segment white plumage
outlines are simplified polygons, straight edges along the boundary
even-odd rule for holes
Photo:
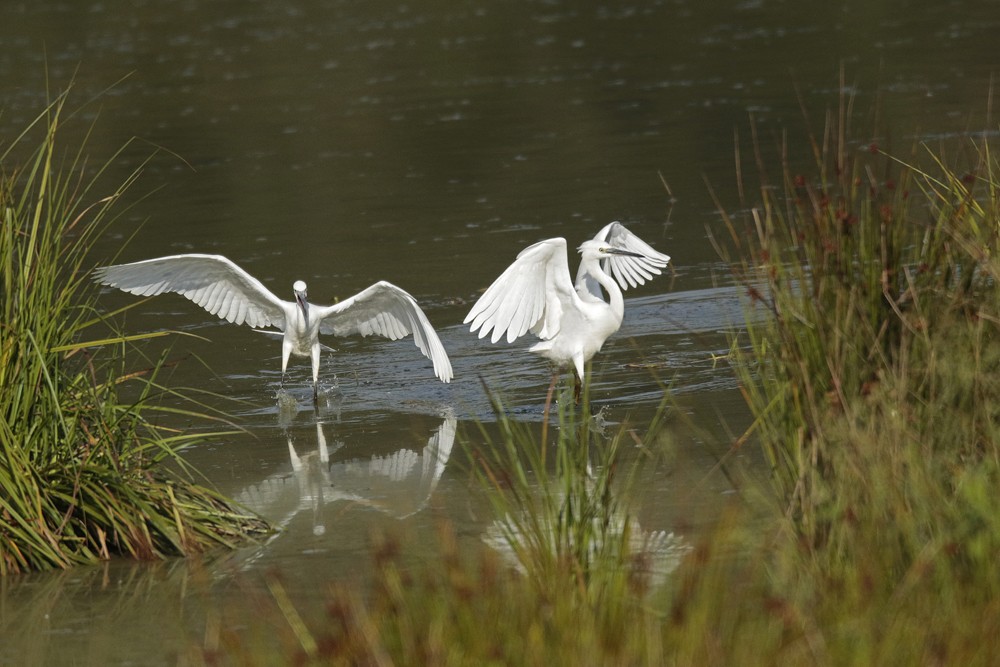
[[[529,331],[541,340],[529,349],[553,361],[559,366],[572,365],[582,381],[586,362],[600,350],[605,340],[620,327],[624,312],[622,289],[639,285],[659,274],[669,261],[669,256],[658,252],[616,221],[602,229],[592,240],[584,242],[578,249],[582,257],[575,284],[570,279],[566,241],[562,238],[552,238],[527,247],[481,296],[464,320],[482,338],[491,333],[491,342],[496,343],[506,334],[506,342],[512,342]],[[604,300],[602,289],[607,292],[609,301]]]
[[[374,334],[395,340],[412,333],[417,347],[432,361],[436,377],[447,383],[453,378],[453,371],[447,355],[436,333],[414,298],[405,291],[388,282],[379,281],[352,297],[331,306],[319,306],[308,302],[306,284],[297,280],[293,286],[295,301],[280,300],[261,283],[226,257],[206,254],[182,254],[95,269],[94,277],[100,283],[142,296],[173,292],[183,295],[212,314],[235,324],[246,324],[254,328],[273,327],[282,332],[265,332],[282,335],[282,375],[284,379],[289,357],[293,355],[311,357],[314,395],[317,391],[320,349],[319,334],[368,336]]]

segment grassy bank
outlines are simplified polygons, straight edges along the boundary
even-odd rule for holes
[[[53,103],[0,154],[0,352],[0,412],[0,574],[93,562],[121,554],[142,559],[197,552],[219,544],[230,544],[262,528],[260,522],[231,507],[225,499],[179,475],[168,472],[164,461],[180,462],[177,453],[198,438],[156,426],[157,398],[170,390],[156,384],[156,364],[136,374],[126,367],[127,338],[113,336],[92,340],[108,330],[97,317],[89,254],[96,240],[127,207],[127,194],[138,176],[138,169],[110,192],[99,190],[106,167],[89,167],[85,145],[70,150],[57,142],[67,112],[65,94]],[[11,166],[13,150],[24,151],[26,141],[37,143],[23,167]],[[126,404],[118,396],[123,383],[129,383],[133,398]]]

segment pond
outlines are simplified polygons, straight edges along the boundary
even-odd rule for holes
[[[412,541],[415,556],[433,553],[436,525],[447,519],[468,543],[481,542],[489,508],[475,495],[462,439],[477,438],[477,423],[494,419],[482,385],[500,391],[515,417],[539,424],[550,371],[524,338],[511,345],[479,341],[461,322],[477,296],[529,243],[561,235],[574,247],[616,219],[674,260],[668,273],[626,294],[626,321],[593,362],[593,401],[609,424],[644,428],[669,386],[695,429],[678,429],[669,464],[644,476],[642,527],[694,536],[733,490],[717,464],[749,420],[731,373],[719,358],[729,349],[725,331],[743,318],[741,298],[709,237],[722,232],[711,192],[731,209],[739,209],[734,146],[746,148],[751,115],[771,146],[784,130],[805,157],[805,113],[818,131],[826,111],[837,106],[841,69],[858,110],[876,110],[897,132],[890,140],[902,150],[918,140],[946,141],[994,127],[985,119],[1000,12],[985,1],[796,4],[766,0],[703,2],[671,0],[578,6],[566,0],[486,2],[135,2],[124,8],[102,1],[5,2],[0,11],[0,145],[6,145],[46,103],[46,92],[73,84],[83,126],[94,125],[87,147],[97,160],[133,139],[108,177],[117,183],[149,155],[132,209],[100,249],[106,260],[123,262],[182,252],[224,253],[286,299],[296,278],[306,280],[318,304],[345,298],[383,278],[415,295],[450,353],[457,378],[442,385],[410,340],[328,339],[320,376],[327,393],[318,409],[310,404],[308,362],[293,360],[280,402],[280,347],[274,340],[218,321],[180,296],[160,296],[128,313],[128,332],[176,328],[206,338],[175,340],[170,383],[206,390],[246,433],[210,440],[187,456],[215,484],[284,528],[268,542],[206,561],[138,565],[123,563],[0,580],[0,664],[170,664],[202,638],[218,604],[256,606],[274,572],[303,610],[321,606],[330,581],[365,576],[372,534],[393,531]],[[135,297],[108,290],[100,298],[108,312],[132,302]]]

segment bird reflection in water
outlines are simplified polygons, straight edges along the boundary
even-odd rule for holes
[[[455,439],[457,420],[450,408],[444,411],[442,421],[429,438],[425,447],[418,451],[403,446],[391,454],[357,457],[331,462],[331,456],[344,448],[345,442],[338,440],[328,444],[323,417],[330,416],[318,410],[315,428],[315,447],[307,452],[301,445],[297,447],[288,424],[297,407],[293,398],[283,402],[279,393],[279,425],[284,424],[291,472],[273,475],[246,489],[238,496],[238,500],[266,517],[278,526],[284,528],[304,510],[312,515],[313,535],[322,536],[326,530],[323,507],[338,502],[354,503],[402,520],[419,512],[427,505],[447,465]]]
[[[627,561],[632,576],[641,578],[646,582],[647,590],[652,590],[664,583],[669,575],[679,566],[682,560],[692,549],[682,537],[671,531],[659,530],[648,531],[640,527],[637,520],[617,512],[606,526],[598,526],[595,519],[595,533],[604,537],[593,537],[584,560],[591,563],[600,562],[601,554],[608,552],[608,542],[613,543],[612,554],[622,548],[628,556]],[[534,549],[551,549],[554,553],[558,551],[556,534],[558,530],[546,516],[530,518],[526,515],[516,520],[509,516],[493,522],[482,537],[483,541],[502,556],[507,562],[522,573],[527,571],[521,560],[522,556]],[[521,526],[534,525],[529,535],[523,532]],[[541,536],[536,531],[547,533]]]

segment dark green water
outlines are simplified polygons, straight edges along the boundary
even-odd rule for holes
[[[5,2],[0,9],[0,149],[11,140],[46,101],[45,80],[56,90],[74,80],[73,100],[82,105],[80,127],[96,118],[90,153],[102,159],[135,136],[111,182],[122,178],[158,145],[136,192],[156,190],[135,206],[101,251],[110,258],[141,223],[143,228],[118,257],[123,262],[179,252],[225,253],[286,299],[294,279],[305,279],[317,303],[346,297],[383,278],[416,295],[452,357],[457,380],[440,384],[410,341],[327,340],[338,352],[324,359],[321,380],[342,393],[315,413],[307,401],[308,364],[295,361],[288,389],[298,408],[278,407],[279,347],[273,340],[221,323],[178,296],[158,297],[128,316],[129,331],[180,328],[210,339],[175,343],[176,356],[198,357],[174,371],[174,382],[217,392],[248,433],[196,449],[189,456],[221,490],[238,496],[286,529],[267,543],[202,564],[121,565],[0,580],[0,664],[171,664],[203,640],[222,607],[251,607],[267,596],[266,573],[280,570],[291,597],[306,610],[321,607],[329,582],[364,575],[372,531],[399,531],[430,551],[438,521],[448,518],[467,542],[479,542],[489,517],[470,487],[463,449],[449,434],[475,434],[471,419],[492,419],[479,379],[504,393],[519,418],[540,422],[548,369],[519,342],[511,346],[480,342],[460,324],[475,297],[531,242],[562,235],[574,246],[616,218],[673,259],[672,272],[626,295],[626,323],[594,362],[594,398],[612,423],[643,424],[663,396],[655,376],[670,382],[699,433],[680,432],[672,461],[645,481],[641,523],[650,530],[698,531],[731,488],[712,466],[747,419],[728,368],[712,358],[728,349],[724,329],[741,318],[740,304],[706,232],[718,226],[707,182],[730,208],[738,208],[733,147],[736,130],[744,147],[751,113],[769,138],[787,129],[793,143],[804,137],[803,107],[816,125],[837,102],[841,66],[859,110],[878,109],[896,131],[890,142],[907,149],[914,140],[948,141],[996,127],[985,119],[990,78],[1000,63],[995,45],[1000,9],[986,1],[829,3],[653,1],[580,7],[568,2],[150,2],[42,2]],[[132,297],[107,291],[101,301],[110,311]]]

